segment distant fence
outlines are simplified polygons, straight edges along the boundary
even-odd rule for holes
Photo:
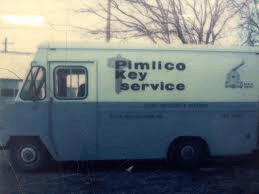
[[[6,97],[15,98],[18,92],[20,86],[22,82],[22,80],[18,79],[1,79],[0,77],[0,97],[4,97],[4,98]]]
[[[15,98],[18,92],[18,89],[12,88],[14,89],[5,88],[1,88],[0,95],[2,97],[14,97]]]

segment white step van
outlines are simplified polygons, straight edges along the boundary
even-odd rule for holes
[[[15,100],[15,104],[11,104],[6,108],[4,122],[0,124],[0,141],[3,147],[10,150],[11,157],[13,166],[17,169],[28,170],[37,170],[46,164],[49,158],[59,161],[137,159],[161,159],[166,158],[181,165],[192,165],[209,156],[239,155],[252,153],[257,147],[257,128],[259,88],[259,50],[246,48],[226,49],[202,47],[185,47],[173,48],[169,46],[135,47],[124,45],[114,45],[108,44],[100,45],[60,43],[45,43],[40,45],[34,58],[27,76]]]

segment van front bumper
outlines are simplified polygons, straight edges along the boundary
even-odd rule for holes
[[[259,148],[257,148],[253,150],[253,154],[259,154]]]

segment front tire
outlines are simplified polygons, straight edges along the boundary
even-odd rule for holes
[[[44,146],[42,146],[39,142],[35,141],[30,141],[28,142],[24,141],[12,146],[10,152],[10,156],[12,164],[12,165],[16,170],[21,171],[35,171],[39,170],[46,165],[47,161],[47,157],[48,155],[47,151]]]

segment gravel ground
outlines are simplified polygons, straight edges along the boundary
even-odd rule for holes
[[[0,194],[13,193],[175,193],[179,194],[217,193],[222,193],[226,194],[231,193],[259,193],[259,160],[256,156],[239,159],[230,158],[226,158],[209,161],[205,164],[196,169],[192,169],[187,170],[170,167],[163,161],[110,161],[88,162],[77,162],[55,163],[51,165],[47,168],[40,172],[34,173],[19,173],[14,171],[10,165],[7,153],[0,152]]]

